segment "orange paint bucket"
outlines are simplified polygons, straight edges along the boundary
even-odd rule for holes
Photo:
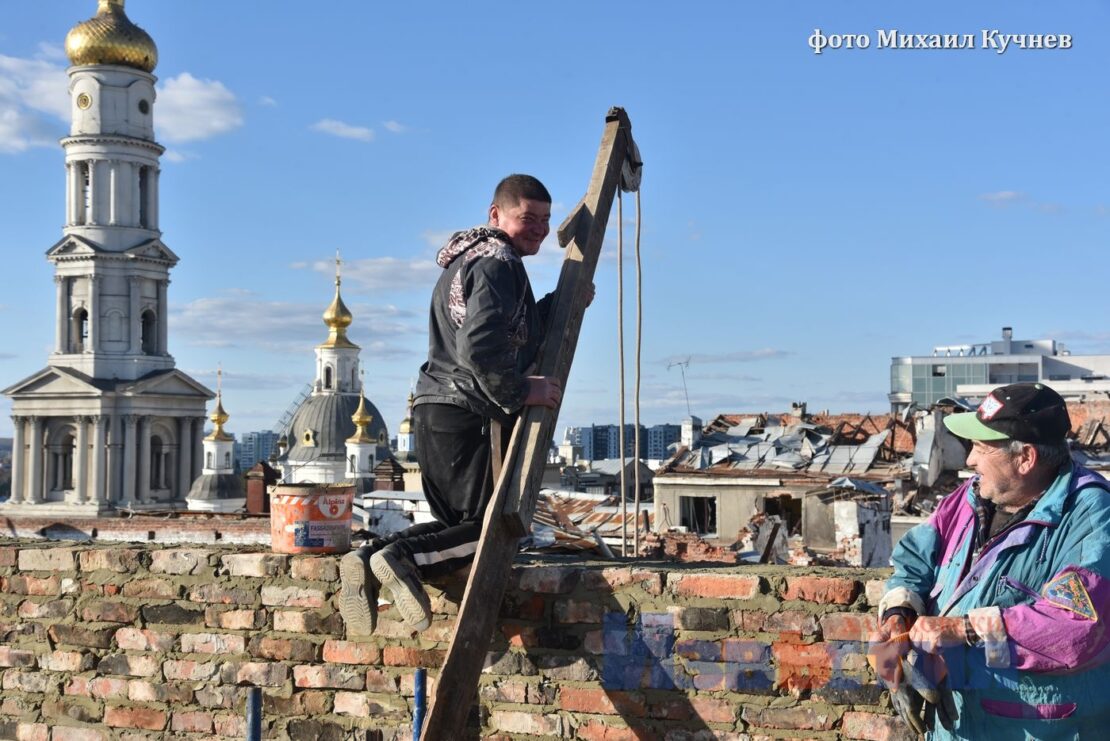
[[[328,485],[312,484],[278,484],[270,489],[270,509],[272,550],[277,553],[312,554],[344,553],[350,550],[354,487],[349,484]]]

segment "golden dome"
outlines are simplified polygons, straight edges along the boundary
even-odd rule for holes
[[[209,418],[213,422],[214,426],[212,433],[205,439],[211,441],[231,441],[234,439],[223,430],[223,425],[228,421],[229,416],[222,406],[222,394],[217,394],[217,406]]]
[[[346,335],[346,330],[352,322],[353,316],[342,300],[340,292],[341,279],[337,276],[335,282],[336,289],[334,299],[323,314],[323,321],[329,329],[329,338],[319,347],[328,348],[357,348],[358,346],[351,342]]]
[[[360,391],[360,398],[359,405],[351,419],[355,423],[356,427],[355,433],[345,442],[360,444],[373,443],[376,441],[368,433],[367,428],[373,420],[372,416],[368,414],[366,407],[366,402],[364,393]]]
[[[65,43],[66,53],[73,65],[120,65],[139,69],[149,73],[157,66],[158,56],[156,45],[148,33],[130,21],[124,11],[124,0],[99,0],[97,14],[92,18],[73,27],[67,35]]]
[[[415,398],[413,393],[410,392],[408,399],[407,412],[406,416],[399,425],[398,434],[405,435],[412,434],[413,430],[412,410]]]

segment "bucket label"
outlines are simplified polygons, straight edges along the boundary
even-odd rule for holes
[[[335,495],[323,495],[317,497],[317,507],[320,513],[325,517],[329,519],[334,519],[344,515],[347,512],[349,496],[345,494],[339,494]]]
[[[345,523],[337,523],[314,521],[301,521],[294,524],[293,533],[294,547],[319,548],[343,545],[350,542],[344,540],[343,536],[349,532],[349,525]]]

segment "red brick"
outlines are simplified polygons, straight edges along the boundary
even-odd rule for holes
[[[113,654],[100,659],[97,668],[98,673],[108,675],[121,675],[147,677],[160,673],[161,667],[161,657],[153,654],[142,655],[120,654]]]
[[[224,587],[218,584],[206,584],[195,586],[189,593],[189,599],[194,602],[221,604],[252,605],[256,602],[258,594],[256,590],[245,588]]]
[[[12,669],[3,672],[3,678],[1,686],[4,691],[11,690],[33,693],[45,693],[57,688],[57,682],[52,679],[50,675],[39,672],[22,672]]]
[[[743,709],[743,719],[752,726],[761,728],[826,731],[833,728],[837,719],[835,715],[828,712],[820,712],[810,707],[770,708],[760,708],[748,706]]]
[[[182,586],[168,580],[159,578],[134,579],[123,585],[122,594],[127,597],[154,599],[178,599],[181,595],[183,590]]]
[[[877,608],[882,597],[886,591],[886,582],[883,580],[868,580],[865,584],[865,594],[868,604],[873,608]]]
[[[726,723],[735,723],[738,708],[736,703],[729,700],[710,697],[692,697],[690,702],[695,714],[705,722]]]
[[[154,731],[159,731],[165,728],[167,720],[167,716],[165,712],[155,709],[119,707],[106,707],[104,717],[104,723],[112,727],[135,728]]]
[[[158,702],[176,704],[192,704],[194,693],[192,687],[186,684],[155,682],[135,679],[128,682],[128,698],[135,702]]]
[[[245,738],[246,730],[246,722],[245,718],[237,714],[219,714],[214,716],[215,733],[219,736],[241,738]]]
[[[104,732],[93,728],[69,726],[60,726],[53,729],[50,737],[51,741],[109,741],[109,736]]]
[[[12,648],[7,646],[0,646],[0,667],[11,667],[34,668],[36,664],[36,658],[33,651]]]
[[[366,674],[366,689],[371,692],[386,693],[396,693],[398,689],[398,681],[397,677],[378,669],[369,669]]]
[[[63,689],[63,694],[68,695],[86,697],[91,697],[90,677],[73,676],[68,679]]]
[[[89,670],[92,666],[94,657],[90,654],[73,651],[56,650],[39,658],[40,668],[47,671],[68,672],[79,672]]]
[[[871,741],[910,741],[917,738],[899,719],[893,716],[851,711],[845,713],[842,720],[841,733],[845,738],[854,739],[867,739]]]
[[[235,609],[228,610],[210,606],[205,609],[205,626],[230,630],[256,630],[266,625],[267,614],[265,610]]]
[[[76,625],[54,624],[48,629],[48,633],[53,641],[58,644],[97,648],[106,648],[110,647],[115,630],[111,628],[91,629]]]
[[[256,635],[250,642],[248,649],[251,656],[264,659],[280,661],[297,661],[308,662],[316,660],[318,650],[316,644],[306,640],[269,637],[265,635]]]
[[[582,579],[583,584],[587,590],[595,592],[611,592],[622,587],[631,586],[640,586],[649,594],[656,596],[661,595],[663,590],[663,573],[642,569],[635,569],[627,567],[611,567],[596,571],[590,571],[583,574]]]
[[[341,619],[337,612],[326,616],[316,612],[288,610],[276,610],[274,614],[274,631],[321,634],[333,634],[337,635],[342,633]],[[379,628],[377,632],[381,632],[381,621],[379,621]]]
[[[41,723],[28,723],[22,722],[17,724],[15,737],[16,741],[49,741],[49,726]]]
[[[18,557],[18,567],[20,571],[76,571],[76,563],[74,549],[70,548],[35,548],[33,549],[20,549]]]
[[[278,663],[254,662],[245,662],[238,667],[235,674],[235,684],[251,684],[261,686],[280,686],[287,681],[289,674],[289,669],[286,665]]]
[[[524,648],[531,648],[536,646],[539,642],[537,632],[535,628],[530,626],[525,626],[509,623],[501,623],[500,629],[511,647]]]
[[[788,577],[783,595],[783,600],[803,600],[826,604],[840,604],[844,605],[852,603],[859,589],[859,583],[853,580],[835,577],[821,577],[804,576],[800,577]]]
[[[577,567],[540,567],[530,567],[518,570],[518,589],[522,591],[533,592],[545,594],[558,594],[570,592],[578,582],[580,571]]]
[[[672,581],[672,592],[678,596],[715,598],[720,599],[750,599],[760,592],[760,577],[735,574],[685,574]]]
[[[89,692],[91,697],[98,699],[122,699],[127,698],[129,681],[125,679],[106,677],[94,677],[89,680]]]
[[[831,659],[827,644],[822,643],[810,644],[803,644],[776,642],[772,647],[776,668],[776,687],[790,690],[819,688],[827,683],[831,675]]]
[[[324,591],[319,589],[288,586],[271,586],[262,586],[261,593],[262,604],[270,606],[316,608],[322,607],[326,601],[326,595]]]
[[[323,645],[323,661],[330,663],[355,664],[378,664],[381,659],[381,651],[379,647],[372,644],[335,640],[326,640]]]
[[[368,696],[360,692],[346,692],[340,691],[335,693],[334,706],[334,713],[342,715],[348,715],[358,717],[368,717],[370,714],[370,700]]]
[[[875,615],[863,613],[830,613],[821,617],[820,624],[824,640],[868,641],[871,635],[877,628],[877,621]]]
[[[265,553],[249,553],[247,554],[229,554],[221,557],[222,570],[226,575],[234,577],[242,576],[253,577],[272,577],[284,574],[289,557],[281,554]]]
[[[597,624],[601,623],[604,617],[605,610],[603,606],[593,601],[561,600],[555,604],[554,610],[556,622],[563,624],[592,623]]]
[[[343,666],[316,666],[297,666],[293,668],[294,682],[296,687],[317,688],[331,688],[351,690],[362,690],[365,686],[365,673],[353,667]]]
[[[585,713],[642,717],[647,715],[643,697],[637,693],[633,693],[588,687],[583,688],[562,686],[558,696],[558,707],[565,711]]]
[[[18,547],[14,546],[0,546],[0,568],[8,568],[17,566],[18,554]]]
[[[800,611],[787,610],[768,614],[763,630],[767,632],[785,632],[796,633],[807,636],[815,634],[817,629],[817,621],[814,615]]]
[[[198,574],[203,572],[213,575],[215,571],[208,566],[208,551],[193,549],[172,549],[161,551],[152,551],[151,556],[151,564],[149,569],[151,573],[159,573],[175,575]]]
[[[383,661],[386,666],[437,668],[442,665],[446,652],[442,650],[409,648],[409,647],[385,646],[383,650]]]
[[[58,596],[61,592],[61,578],[56,575],[42,578],[24,575],[16,575],[0,579],[0,592],[33,596]]]
[[[232,634],[198,633],[194,634],[186,633],[180,636],[181,653],[226,654],[237,654],[244,653],[246,649],[246,640],[244,636]]]
[[[168,660],[163,663],[164,676],[168,680],[197,681],[206,681],[215,677],[219,670],[219,663],[214,661],[210,662],[200,662],[189,660]]]
[[[263,708],[266,715],[272,714],[280,716],[316,716],[328,714],[331,710],[331,692],[311,690],[302,690],[295,692],[290,698],[285,698],[267,694],[263,696]]]
[[[117,646],[123,650],[153,651],[165,653],[173,650],[176,639],[176,635],[145,629],[139,629],[131,627],[121,627],[114,634]]]
[[[529,685],[521,682],[503,681],[496,684],[483,685],[479,687],[479,694],[482,700],[488,703],[503,703],[528,704],[528,693]]]
[[[338,580],[338,561],[333,557],[302,557],[293,557],[290,569],[292,579],[333,583]]]
[[[185,733],[211,733],[214,726],[213,715],[207,712],[197,711],[174,712],[171,721],[171,731]]]
[[[526,734],[549,737],[564,737],[563,719],[557,715],[538,715],[528,712],[498,710],[491,713],[489,723],[492,728],[509,733]]]
[[[734,610],[731,615],[732,622],[741,632],[762,632],[768,616],[766,612],[755,610]]]
[[[575,729],[575,738],[587,741],[657,741],[658,734],[650,730],[642,729],[615,727],[595,720],[591,720]]]
[[[78,560],[81,571],[88,572],[102,570],[117,573],[135,573],[139,568],[139,551],[133,549],[111,548],[101,548],[94,550],[83,551],[78,554]]]
[[[195,703],[206,708],[217,708],[230,709],[236,707],[245,695],[241,687],[207,684],[197,687],[195,691]],[[269,696],[264,693],[264,703]]]
[[[73,609],[74,603],[73,599],[57,599],[38,602],[27,600],[21,602],[18,609],[18,616],[23,619],[65,619]]]
[[[136,606],[110,601],[94,601],[86,604],[81,611],[82,619],[87,622],[133,623],[137,621],[140,609]]]

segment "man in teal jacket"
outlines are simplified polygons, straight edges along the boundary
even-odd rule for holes
[[[1110,498],[1110,485],[1103,477],[1071,462],[1066,440],[1071,422],[1063,398],[1043,384],[1020,383],[993,390],[974,413],[953,414],[944,419],[947,429],[972,443],[967,463],[977,474],[942,501],[928,521],[906,533],[893,552],[894,572],[880,605],[881,639],[874,647],[880,676],[892,690],[907,691],[901,672],[908,652],[914,651],[933,682],[940,679],[952,693],[955,713],[938,712],[944,723],[930,723],[929,738],[1012,738],[1061,739],[1110,737]]]

